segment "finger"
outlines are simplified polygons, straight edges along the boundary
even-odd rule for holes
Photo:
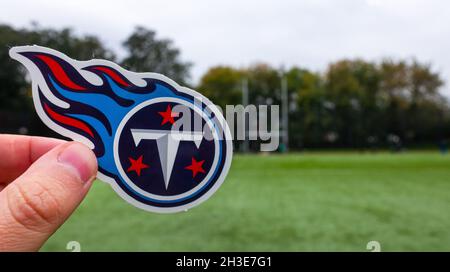
[[[75,209],[85,196],[92,183],[97,171],[97,162],[94,154],[89,148],[79,143],[70,142],[58,146],[39,158],[26,172],[6,187],[0,194],[0,251],[31,251],[38,250],[51,234],[53,234]]]
[[[36,160],[41,156],[56,146],[66,142],[62,140],[50,138],[26,136],[10,135],[0,135],[0,153],[2,157],[0,161],[0,183],[7,183],[15,179],[25,171]]]

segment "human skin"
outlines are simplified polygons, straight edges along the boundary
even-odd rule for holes
[[[83,200],[92,184],[97,172],[97,161],[95,156],[89,148],[80,143],[64,141],[50,138],[12,135],[0,135],[0,251],[38,251],[46,241],[67,219]]]

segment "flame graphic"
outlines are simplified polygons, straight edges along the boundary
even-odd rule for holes
[[[33,85],[33,96],[37,110],[43,120],[47,118],[53,123],[52,128],[65,136],[72,137],[74,133],[88,140],[93,146],[93,150],[99,162],[99,172],[111,176],[118,176],[117,170],[114,164],[112,147],[115,132],[124,116],[136,105],[151,98],[163,96],[169,97],[174,96],[185,96],[167,83],[167,78],[162,81],[157,78],[162,75],[149,73],[137,74],[125,70],[114,63],[104,60],[76,61],[56,51],[47,48],[36,46],[22,46],[11,49],[10,53],[11,57],[24,64],[31,73]],[[143,86],[139,86],[132,82],[130,78],[141,81]],[[94,79],[101,84],[95,84],[91,83]]]
[[[10,48],[10,56],[23,64],[30,72],[32,83],[33,99],[37,113],[47,126],[62,135],[86,144],[93,150],[97,158],[99,168],[98,177],[109,184],[124,200],[137,207],[145,210],[165,213],[182,211],[199,204],[207,199],[218,189],[230,167],[232,155],[232,144],[230,131],[222,114],[209,100],[194,91],[179,85],[163,75],[152,73],[136,73],[125,70],[116,64],[105,60],[76,61],[57,51],[39,46],[22,46]],[[120,130],[127,121],[127,115],[154,98],[165,100],[184,100],[183,103],[190,105],[200,111],[203,119],[214,127],[215,133],[213,154],[218,157],[210,176],[187,194],[161,196],[141,193],[129,185],[118,168],[125,159],[115,153],[120,137]],[[196,101],[198,97],[202,98],[200,104]]]

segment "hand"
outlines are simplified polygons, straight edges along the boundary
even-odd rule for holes
[[[0,251],[34,251],[39,250],[46,240],[63,224],[83,199],[87,193],[97,173],[97,161],[92,151],[87,147],[79,143],[71,142],[48,138],[10,135],[0,135]]]

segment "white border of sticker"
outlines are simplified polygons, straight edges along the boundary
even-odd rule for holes
[[[226,143],[226,154],[223,168],[218,178],[215,183],[207,192],[197,199],[193,201],[183,205],[172,207],[158,207],[144,204],[136,200],[122,190],[115,180],[103,174],[100,171],[96,174],[98,179],[109,184],[120,197],[137,208],[158,213],[171,213],[185,211],[202,203],[215,193],[224,181],[227,174],[230,168],[233,154],[233,148],[231,134],[228,125],[219,109],[207,98],[201,94],[191,89],[179,85],[174,81],[167,77],[161,74],[148,72],[142,73],[137,73],[126,70],[117,64],[108,60],[98,59],[94,59],[86,61],[81,61],[75,60],[58,51],[48,48],[35,45],[30,46],[20,46],[14,47],[9,50],[10,57],[22,63],[28,70],[31,76],[33,102],[37,113],[41,120],[50,128],[56,132],[75,141],[82,143],[93,149],[94,145],[90,140],[82,136],[60,126],[51,120],[45,113],[39,98],[38,87],[40,87],[43,94],[48,99],[54,104],[63,108],[69,108],[68,104],[55,97],[48,88],[44,78],[37,66],[31,60],[19,54],[22,52],[39,52],[54,55],[68,62],[89,82],[94,85],[99,85],[102,81],[96,74],[81,69],[85,67],[95,65],[102,65],[111,67],[117,70],[136,86],[145,86],[146,82],[142,78],[153,78],[164,82],[170,85],[178,91],[185,93],[194,97],[201,97],[203,102],[214,114],[217,121],[222,128]]]

